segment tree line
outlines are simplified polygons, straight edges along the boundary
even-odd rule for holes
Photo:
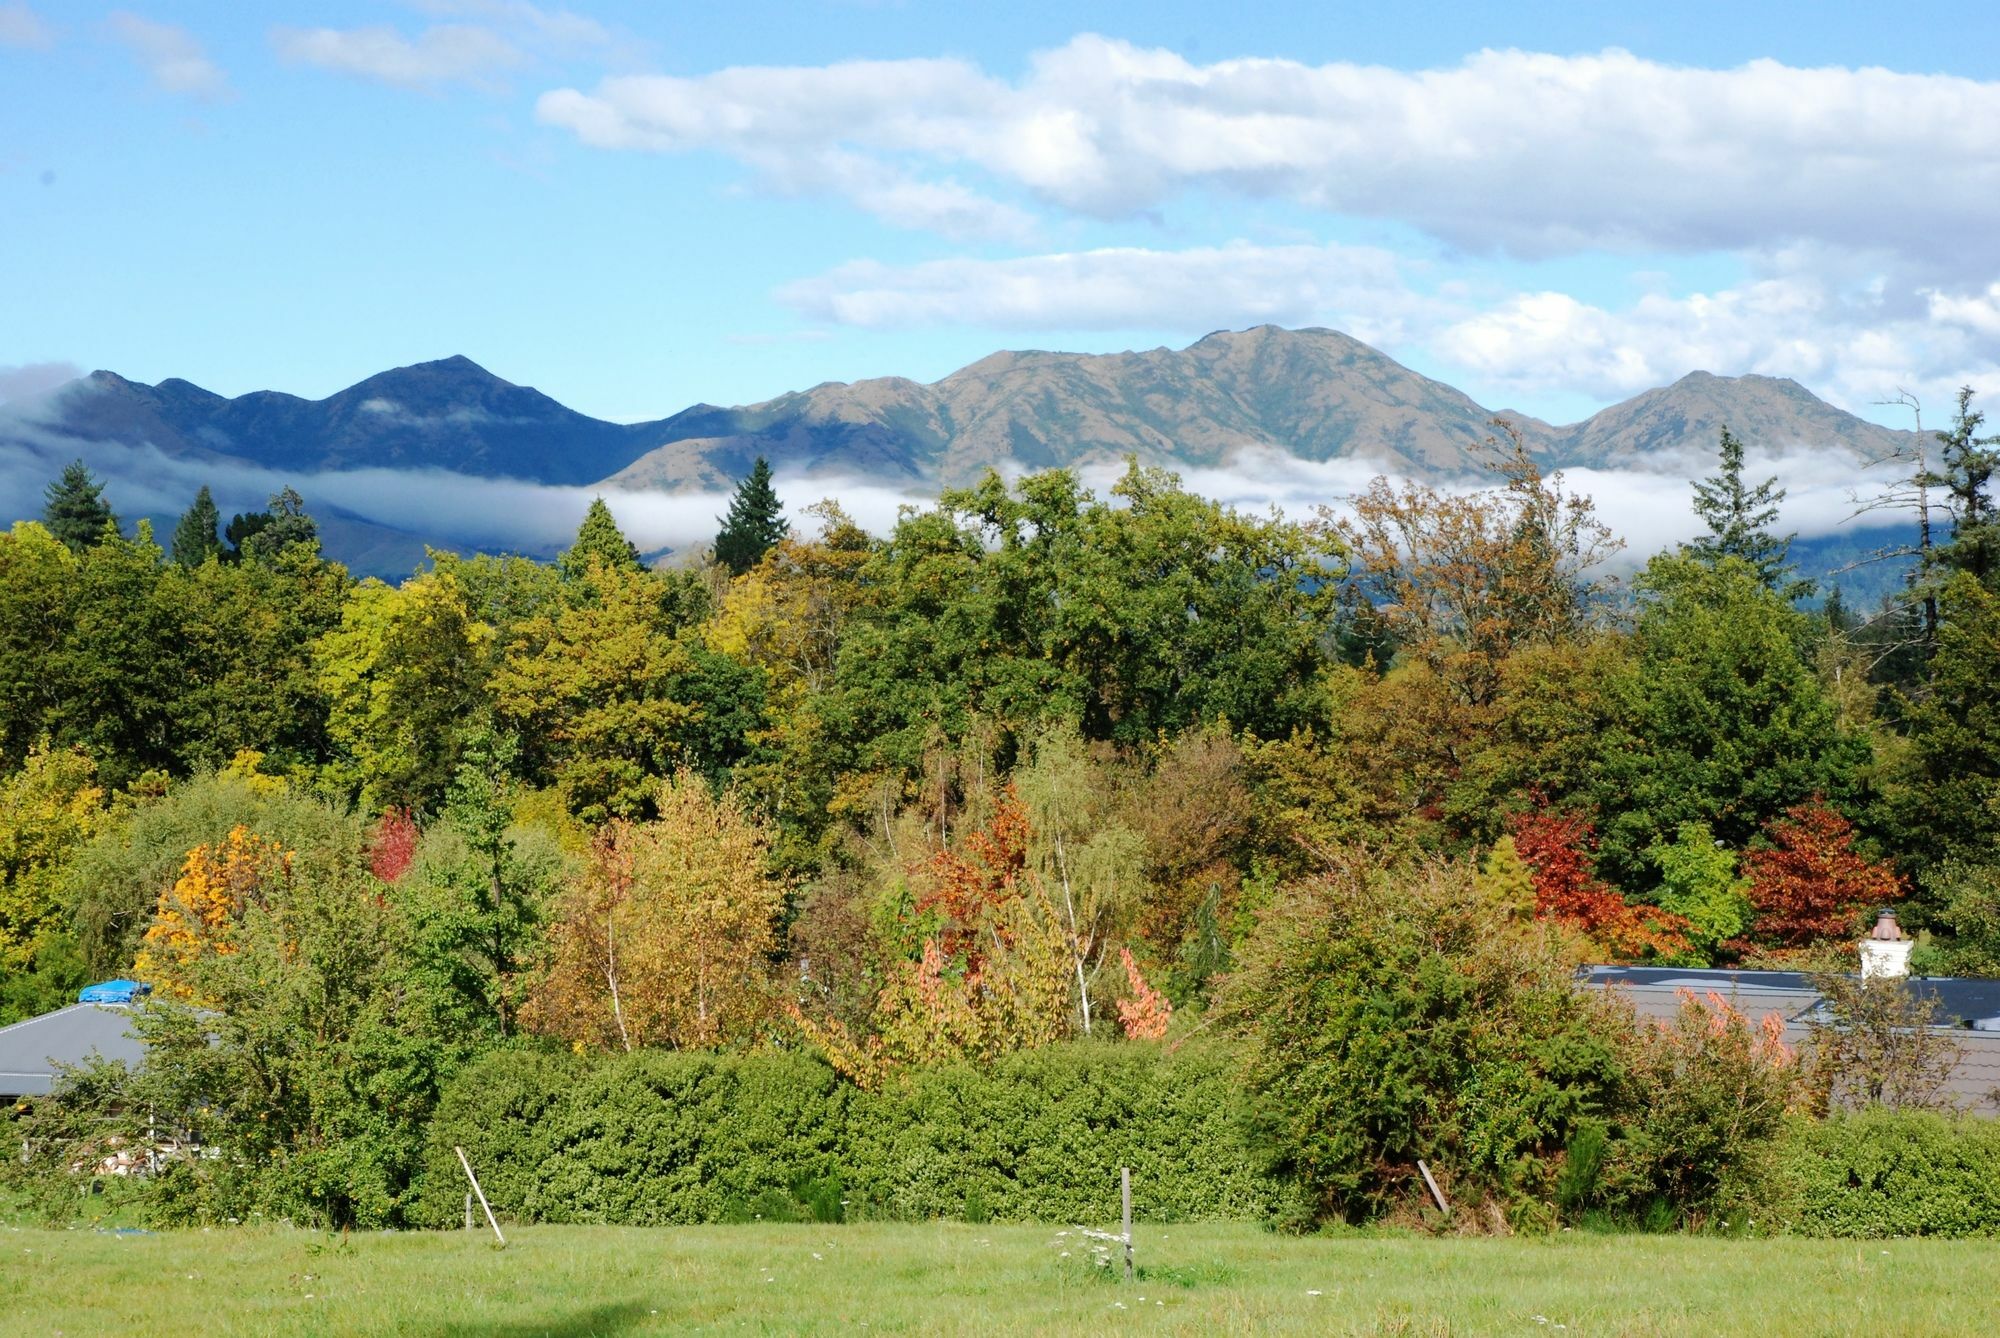
[[[155,983],[159,1098],[232,1148],[245,1185],[337,1220],[393,1221],[417,1170],[424,1124],[454,1072],[496,1047],[548,1042],[584,1052],[773,1047],[811,1051],[870,1091],[937,1063],[981,1062],[1071,1039],[1146,1041],[1194,1028],[1245,1036],[1267,1095],[1295,1079],[1278,1050],[1252,1043],[1262,1018],[1326,1005],[1310,981],[1374,923],[1373,980],[1423,956],[1383,908],[1414,897],[1496,972],[1532,928],[1547,989],[1578,959],[1815,967],[1844,963],[1865,914],[1895,902],[1928,970],[2000,972],[2000,588],[1989,481],[1996,451],[1967,397],[1936,458],[1945,518],[1902,597],[1860,618],[1832,593],[1815,609],[1776,529],[1777,482],[1746,484],[1741,442],[1724,433],[1716,473],[1693,489],[1703,535],[1613,580],[1616,541],[1590,504],[1503,434],[1490,451],[1495,483],[1476,493],[1380,479],[1347,506],[1303,518],[1237,513],[1137,463],[1101,498],[1064,470],[949,490],[877,538],[825,501],[788,529],[761,461],[705,559],[649,568],[600,499],[556,561],[439,552],[404,582],[358,581],[325,556],[296,493],[224,532],[204,490],[164,550],[143,523],[128,535],[80,466],[51,486],[46,514],[0,537],[0,1005],[12,1017],[57,1004],[89,977],[136,972]],[[1563,1004],[1538,1034],[1554,1052],[1595,1025]],[[1325,1200],[1343,1206],[1377,1194],[1359,1181]]]

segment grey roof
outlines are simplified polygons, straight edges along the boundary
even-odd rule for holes
[[[1683,990],[1699,995],[1713,992],[1730,1001],[1753,1026],[1774,1012],[1783,1026],[1782,1041],[1796,1050],[1810,1039],[1810,1017],[1820,1005],[1820,996],[1808,977],[1800,973],[1718,969],[1593,966],[1583,974],[1587,983],[1617,991],[1642,1019],[1670,1023],[1678,1014]],[[1905,983],[1913,992],[1937,998],[1942,1026],[1960,1053],[1942,1093],[1961,1109],[1984,1115],[2000,1115],[2000,1032],[1969,1029],[1972,1022],[2000,1014],[2000,980],[1915,977]]]
[[[53,1086],[56,1064],[79,1064],[94,1054],[135,1066],[144,1058],[144,1045],[133,1032],[131,1009],[113,1005],[77,1004],[0,1028],[0,1098],[45,1095]]]

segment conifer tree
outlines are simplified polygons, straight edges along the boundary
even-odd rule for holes
[[[1709,532],[1686,545],[1687,554],[1711,566],[1730,556],[1751,564],[1766,587],[1791,600],[1811,595],[1813,582],[1790,579],[1789,551],[1793,536],[1778,537],[1771,529],[1786,494],[1773,477],[1752,488],[1744,486],[1744,445],[1725,425],[1721,431],[1719,447],[1720,473],[1695,483],[1694,509],[1707,525]]]
[[[781,503],[772,485],[772,474],[767,460],[760,456],[755,461],[751,473],[739,484],[714,545],[715,560],[735,574],[741,574],[757,564],[787,533]]]
[[[44,520],[50,532],[75,553],[81,553],[100,542],[108,525],[116,526],[116,517],[102,495],[103,487],[79,458],[65,467],[60,477],[45,488]]]
[[[1952,517],[1952,537],[1939,556],[1949,568],[1969,572],[1990,589],[2000,577],[2000,510],[1991,493],[1992,479],[2000,465],[2000,435],[1978,436],[1985,415],[1970,408],[1974,391],[1968,386],[1959,390],[1951,429],[1935,433],[1941,447],[1941,471],[1928,480],[1945,488]]]
[[[185,567],[197,567],[221,550],[218,528],[220,517],[209,488],[204,484],[198,491],[192,505],[178,521],[171,540],[171,554],[174,561]]]
[[[242,554],[260,562],[269,562],[291,547],[302,545],[318,546],[317,523],[305,510],[302,497],[288,485],[271,498],[262,523],[239,542]]]
[[[643,566],[637,549],[622,532],[605,502],[598,496],[590,505],[573,544],[558,557],[558,567],[564,577],[577,580],[588,572],[592,559],[609,569],[620,568],[638,570]]]

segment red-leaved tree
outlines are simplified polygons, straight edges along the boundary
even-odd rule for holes
[[[1150,985],[1140,971],[1128,947],[1120,947],[1121,961],[1127,976],[1131,998],[1117,1000],[1117,1009],[1122,1027],[1127,1037],[1136,1040],[1160,1040],[1166,1035],[1173,1012],[1172,1005],[1161,992]]]
[[[990,924],[995,910],[1017,896],[1017,884],[1024,870],[1030,826],[1026,811],[1010,784],[1004,791],[990,823],[964,837],[962,850],[940,850],[930,859],[920,875],[923,891],[914,908],[920,913],[936,910],[942,918],[938,938],[947,957],[964,959],[969,974],[977,975],[985,953],[979,938],[986,928],[1005,939],[1005,931]]]
[[[394,884],[406,873],[413,861],[420,834],[417,825],[408,809],[390,809],[383,812],[369,838],[370,869],[380,881]]]
[[[1635,906],[1595,874],[1593,857],[1597,841],[1593,823],[1583,815],[1545,810],[1518,815],[1508,824],[1519,856],[1530,866],[1538,917],[1557,921],[1587,937],[1611,957],[1631,960],[1651,953],[1666,957],[1686,951],[1685,919],[1656,908]]]
[[[1818,940],[1852,936],[1864,911],[1905,895],[1903,883],[1888,864],[1866,858],[1853,849],[1854,825],[1819,798],[1793,807],[1764,827],[1772,847],[1745,851],[1743,858],[1749,898],[1756,913],[1751,934],[1760,940],[1786,947],[1804,947]]]

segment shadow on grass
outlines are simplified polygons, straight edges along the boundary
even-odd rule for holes
[[[568,1315],[556,1315],[514,1322],[471,1322],[434,1325],[426,1323],[421,1330],[408,1330],[445,1338],[609,1338],[628,1331],[643,1323],[651,1312],[639,1302],[602,1305]]]

